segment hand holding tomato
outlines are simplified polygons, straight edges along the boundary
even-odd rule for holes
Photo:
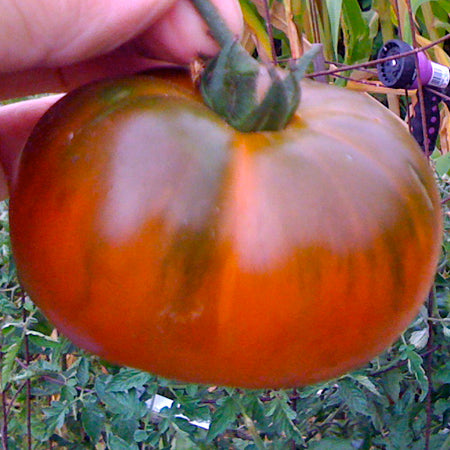
[[[188,0],[134,0],[130,3],[119,0],[79,0],[68,2],[18,0],[13,2],[0,2],[0,21],[3,32],[0,36],[0,100],[47,92],[65,92],[94,79],[137,72],[155,65],[155,59],[182,63],[186,63],[199,53],[212,55],[219,49],[207,32],[207,28]],[[52,97],[9,105],[0,109],[0,162],[8,180],[15,168],[18,155],[36,121],[57,98]],[[216,0],[217,7],[233,31],[239,34],[242,26],[241,14],[236,0]],[[5,198],[7,194],[4,174],[0,167],[0,198]]]

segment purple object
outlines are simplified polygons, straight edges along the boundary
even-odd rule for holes
[[[418,55],[420,78],[421,76],[422,84],[425,85],[432,86],[438,88],[445,88],[449,85],[450,81],[450,73],[449,68],[439,64],[430,61],[423,52],[419,52]],[[414,89],[418,87],[417,73],[411,87]]]

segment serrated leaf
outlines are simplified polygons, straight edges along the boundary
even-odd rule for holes
[[[351,377],[354,379],[360,384],[370,391],[370,392],[379,397],[381,397],[382,396],[379,391],[378,389],[372,381],[365,375],[355,374]]]
[[[122,368],[118,374],[114,375],[110,382],[107,385],[106,389],[110,392],[125,392],[133,388],[139,388],[150,382],[152,380],[152,376],[145,372],[134,369],[126,368]]]
[[[137,418],[132,416],[130,417],[122,415],[114,417],[111,423],[111,430],[113,434],[121,438],[127,442],[133,442],[135,433],[138,428],[139,424]]]
[[[89,371],[90,363],[88,358],[84,357],[80,358],[76,373],[76,377],[80,385],[84,387],[88,383],[89,379]]]
[[[193,441],[190,437],[190,435],[178,427],[176,423],[175,425],[174,423],[175,435],[172,441],[171,449],[176,450],[190,450],[197,447]]]
[[[1,328],[2,334],[6,336],[7,336],[12,332],[17,329],[22,330],[24,325],[23,320],[18,320],[20,321],[8,322],[4,323]]]
[[[308,446],[308,449],[313,450],[355,450],[351,440],[347,439],[331,438],[326,438],[319,441],[313,442]]]
[[[59,366],[55,364],[42,359],[29,363],[29,365],[26,370],[19,372],[14,378],[15,381],[19,381],[35,377],[46,375],[50,375],[54,378],[59,380],[64,381],[64,379],[61,374],[61,370]]]
[[[339,394],[342,399],[348,406],[350,410],[355,414],[362,414],[370,417],[375,414],[374,406],[367,396],[350,378],[344,378],[339,381]]]
[[[99,398],[105,405],[108,411],[112,412],[114,414],[141,417],[147,412],[147,407],[145,403],[140,401],[136,390],[132,389],[126,392],[111,392],[107,390],[109,384],[104,382],[106,381],[99,378],[95,382],[95,390]]]
[[[37,331],[32,330],[28,330],[27,329],[26,334],[32,343],[38,346],[45,348],[55,348],[59,346],[60,345],[59,341],[52,338],[51,337]]]
[[[93,443],[97,443],[104,428],[106,417],[105,413],[95,404],[88,403],[84,407],[81,413],[81,419],[82,425],[86,433],[93,442]]]
[[[212,416],[211,423],[207,435],[207,439],[211,441],[228,429],[235,421],[239,412],[239,410],[234,400],[230,396],[224,400],[223,404],[219,406]]]
[[[3,350],[2,364],[1,377],[1,390],[4,391],[7,385],[10,381],[12,372],[15,365],[15,361],[22,342],[22,338],[21,340],[10,345],[10,346]]]
[[[65,403],[58,401],[53,401],[50,407],[44,409],[43,411],[46,417],[45,422],[47,429],[47,433],[52,434],[55,430],[60,429],[63,427],[65,420],[66,413],[68,412],[68,407]]]
[[[20,311],[14,303],[10,301],[10,299],[4,295],[0,295],[0,313],[3,315],[12,315],[16,314]]]
[[[428,383],[428,379],[426,375],[425,371],[422,365],[423,361],[422,357],[414,351],[408,349],[407,353],[408,361],[408,368],[410,372],[414,375],[420,386],[422,392],[421,393],[419,400],[422,401],[424,400],[428,392],[429,387]]]
[[[108,434],[108,444],[109,450],[139,450],[137,445],[134,443],[129,443],[127,442],[121,438],[112,434]]]
[[[261,428],[268,425],[269,420],[266,418],[264,406],[260,400],[257,395],[249,394],[242,399],[246,412],[258,423]]]
[[[410,427],[409,420],[410,422],[409,414],[404,414],[399,416],[395,419],[390,421],[387,425],[388,425],[389,433],[386,437],[387,449],[398,450],[408,449],[412,448],[413,442],[413,435]]]
[[[383,386],[386,393],[389,397],[393,403],[398,401],[400,393],[400,384],[403,378],[402,373],[398,370],[391,370],[384,375],[382,379]]]
[[[279,393],[282,397],[277,396],[272,402],[270,415],[274,424],[275,422],[279,431],[296,440],[297,441],[303,442],[303,438],[300,431],[296,426],[293,421],[296,418],[297,414],[289,405],[286,400],[282,398],[286,394]]]
[[[429,337],[429,331],[428,327],[427,327],[417,331],[412,332],[410,337],[409,339],[409,343],[414,346],[417,350],[421,350],[422,349],[427,345]]]

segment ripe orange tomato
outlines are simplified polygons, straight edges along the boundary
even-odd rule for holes
[[[20,277],[29,294],[56,326],[78,345],[106,359],[185,381],[257,388],[299,386],[335,377],[362,365],[392,343],[416,315],[432,283],[440,247],[441,229],[440,201],[431,169],[401,122],[382,106],[362,94],[313,82],[303,82],[302,104],[286,129],[278,132],[242,133],[234,130],[204,105],[183,74],[142,76],[92,84],[74,91],[54,106],[40,121],[23,152],[10,203],[12,244]]]

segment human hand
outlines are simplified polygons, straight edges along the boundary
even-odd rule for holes
[[[198,55],[213,55],[219,48],[210,36],[206,25],[197,13],[189,0],[135,0],[128,2],[121,0],[39,0],[0,0],[0,100],[23,97],[34,94],[66,92],[90,81],[110,76],[126,75],[147,69],[155,65],[155,60],[185,64]],[[54,95],[20,102],[0,107],[0,200],[7,197],[7,184],[13,177],[19,155],[33,127],[39,118],[61,95]],[[238,0],[213,0],[231,29],[238,35],[243,27]]]

